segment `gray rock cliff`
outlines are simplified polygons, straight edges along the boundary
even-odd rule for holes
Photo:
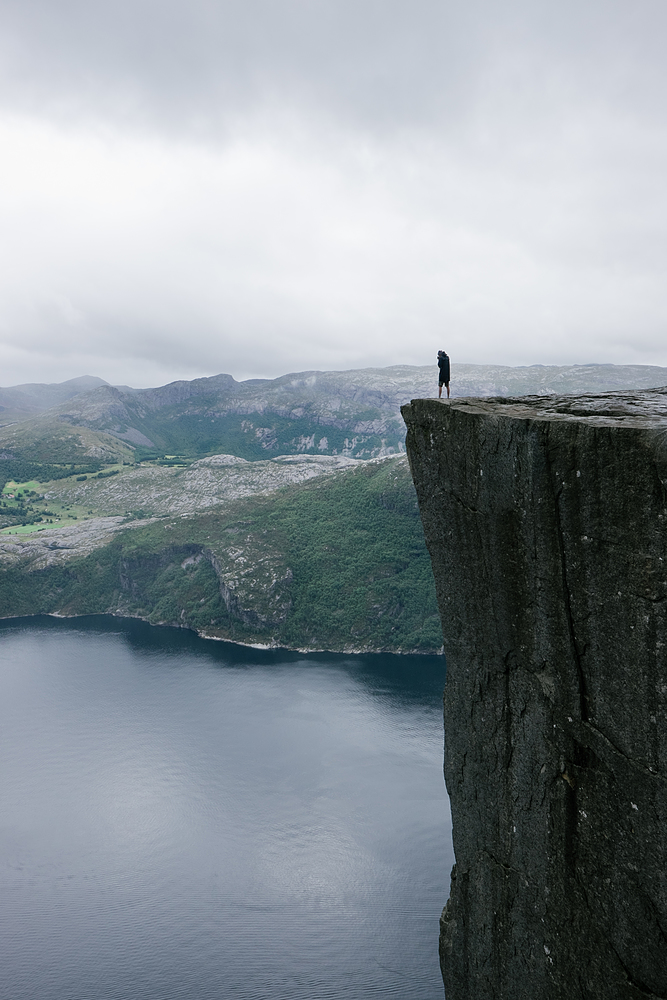
[[[451,800],[456,861],[449,900],[442,916],[440,948],[447,1000],[632,1000],[667,996],[667,398],[667,388],[627,394],[415,401],[402,409],[408,428],[407,447],[434,571],[448,665],[445,699],[445,777]]]

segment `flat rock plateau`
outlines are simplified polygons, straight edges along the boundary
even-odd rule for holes
[[[435,578],[448,666],[445,700],[445,776],[451,800],[456,863],[441,926],[441,955],[447,1000],[634,1000],[667,997],[667,394],[667,389],[593,395],[413,401],[402,409],[408,427],[407,448]]]

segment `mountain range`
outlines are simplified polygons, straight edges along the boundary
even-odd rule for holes
[[[413,398],[437,395],[437,367],[401,365],[348,371],[292,373],[275,379],[254,379],[238,382],[228,373],[146,389],[112,386],[90,375],[53,385],[33,384],[0,389],[0,453],[40,462],[127,461],[172,455],[195,458],[224,452],[255,461],[283,454],[318,454],[367,459],[403,452],[405,434],[399,406]],[[667,367],[598,365],[508,367],[459,364],[452,367],[452,396],[504,396],[602,392],[617,389],[658,387],[667,384]]]

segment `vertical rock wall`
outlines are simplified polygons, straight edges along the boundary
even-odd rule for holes
[[[443,914],[440,945],[447,1000],[561,1000],[667,998],[667,389],[624,395],[451,401],[415,400],[402,411],[408,427],[408,451],[435,577],[448,665],[445,699],[445,774],[452,807],[456,862],[449,901]]]

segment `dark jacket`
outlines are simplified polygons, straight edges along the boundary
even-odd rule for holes
[[[445,354],[438,358],[439,378],[441,382],[446,383],[450,381],[450,360],[448,355]]]

